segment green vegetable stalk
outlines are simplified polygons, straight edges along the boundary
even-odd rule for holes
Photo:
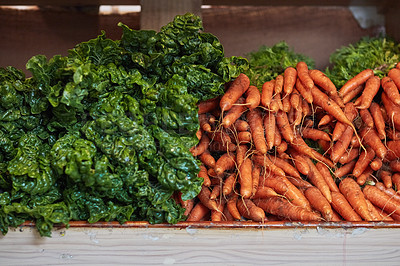
[[[175,223],[185,219],[182,207],[174,201],[172,195],[180,191],[183,200],[194,198],[201,189],[202,179],[198,178],[199,163],[188,150],[199,142],[195,134],[199,127],[197,115],[197,103],[223,93],[225,83],[230,81],[248,69],[248,60],[238,57],[224,57],[223,47],[216,37],[203,31],[201,19],[191,14],[185,14],[174,19],[158,32],[146,30],[134,30],[121,23],[123,34],[120,40],[107,39],[104,32],[96,38],[76,45],[65,57],[57,55],[49,59],[42,55],[33,56],[25,65],[33,76],[27,79],[21,71],[12,67],[0,68],[0,229],[3,234],[7,233],[9,227],[15,227],[27,220],[33,220],[42,236],[50,236],[54,224],[68,225],[70,220],[99,221],[117,221],[121,223],[131,220],[144,220],[153,223]]]

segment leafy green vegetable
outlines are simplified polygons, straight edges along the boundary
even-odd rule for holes
[[[348,46],[344,46],[332,53],[330,57],[330,62],[332,66],[327,68],[325,72],[326,74],[338,88],[342,87],[346,82],[360,72],[366,69],[370,69],[374,70],[374,73],[380,77],[385,76],[390,69],[394,67],[396,63],[400,61],[400,44],[387,37],[381,36],[379,37],[364,37],[354,44],[349,44]]]
[[[259,48],[259,50],[251,52],[247,56],[250,66],[248,70],[244,73],[250,78],[251,83],[259,88],[267,81],[274,79],[280,74],[282,74],[286,68],[290,66],[295,67],[298,62],[302,61],[306,62],[310,69],[315,67],[315,63],[314,60],[307,56],[302,54],[296,53],[290,48],[286,42],[282,41],[270,47],[264,45]]]
[[[27,220],[33,220],[42,236],[50,236],[53,225],[59,223],[68,225],[70,220],[85,220],[91,223],[99,221],[116,221],[123,223],[129,220],[145,220],[151,223],[175,223],[184,219],[184,209],[172,199],[172,195],[179,191],[183,200],[194,198],[201,189],[202,179],[197,177],[199,163],[188,150],[199,142],[195,134],[199,127],[197,102],[223,94],[224,84],[248,69],[248,60],[238,57],[224,57],[223,47],[214,35],[203,32],[201,19],[189,13],[175,18],[158,32],[132,29],[121,23],[123,34],[120,40],[110,40],[103,31],[97,38],[77,44],[65,57],[57,55],[49,59],[42,55],[36,55],[27,62],[26,67],[32,74],[32,78],[25,78],[23,72],[12,67],[0,69],[0,231],[6,235],[9,226],[17,226]]]

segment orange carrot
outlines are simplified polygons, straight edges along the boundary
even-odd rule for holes
[[[210,112],[218,107],[220,101],[220,97],[219,96],[217,97],[203,101],[202,101],[197,104],[198,108],[198,114],[201,114]]]
[[[244,160],[247,156],[248,148],[246,145],[242,144],[237,146],[236,155],[236,164],[239,168],[241,164],[242,164]]]
[[[385,139],[386,137],[385,123],[383,115],[381,110],[379,106],[380,105],[375,102],[372,102],[370,105],[369,109],[374,122],[375,128],[377,132],[380,139]]]
[[[282,92],[283,88],[284,78],[282,74],[278,75],[275,79],[274,92],[274,94],[280,94]]]
[[[284,71],[284,81],[283,90],[285,95],[290,95],[292,92],[293,88],[296,83],[297,77],[297,71],[295,68],[291,67],[287,67]]]
[[[356,178],[357,183],[361,186],[365,184],[368,181],[372,181],[371,175],[373,174],[374,170],[369,166],[368,166],[361,175]]]
[[[358,115],[358,113],[353,103],[351,102],[350,102],[346,104],[344,108],[344,112],[347,118],[351,121],[353,121]],[[332,133],[332,139],[333,141],[337,141],[346,129],[347,125],[339,121],[335,124],[335,125],[334,129]]]
[[[261,208],[268,213],[282,217],[283,217],[292,221],[321,221],[322,217],[316,213],[292,204],[292,203],[285,199],[281,197],[272,197],[264,199],[255,199],[254,202],[257,206]]]
[[[237,119],[234,124],[234,128],[238,131],[246,131],[250,130],[249,123],[248,125],[247,121],[241,119]]]
[[[275,126],[275,133],[274,142],[274,146],[279,146],[281,144],[282,140],[282,136],[279,130],[279,128]],[[399,138],[400,140],[400,137]]]
[[[227,204],[225,204],[222,217],[222,221],[235,221],[235,220],[231,214],[230,213],[227,207]]]
[[[372,116],[368,109],[361,109],[359,112],[360,115],[363,121],[367,127],[373,128],[374,126],[374,121]]]
[[[268,156],[264,155],[253,155],[252,158],[253,162],[257,164],[262,167],[266,168],[266,170],[268,170],[277,175],[281,175],[284,176],[285,174],[285,173],[281,168],[277,166],[270,160]]]
[[[339,191],[339,189],[335,182],[334,178],[332,176],[328,167],[322,163],[321,162],[317,162],[316,165],[316,167],[321,174],[324,178],[331,192],[332,191]]]
[[[281,98],[281,94],[279,92],[278,94],[274,94],[274,95],[271,101],[269,108],[270,111],[274,113],[278,112],[278,110],[282,110],[283,108],[283,106]]]
[[[301,61],[297,63],[296,68],[299,79],[306,89],[311,90],[311,89],[314,85],[314,82],[309,73],[309,70],[307,64],[303,61]]]
[[[390,161],[396,160],[400,158],[400,140],[395,140],[397,141],[388,141],[387,144],[388,151],[387,155],[387,159]]]
[[[275,139],[276,121],[275,116],[270,111],[266,111],[266,116],[265,114],[263,123],[264,121],[265,136],[267,145],[267,149],[270,150],[272,149],[275,143]]]
[[[204,114],[199,114],[198,116],[199,124],[201,129],[207,132],[211,132],[212,128],[209,122],[209,119],[206,113],[202,113]]]
[[[342,95],[343,103],[345,104],[351,101],[364,90],[364,85],[359,85],[354,89],[349,92],[343,96]]]
[[[334,84],[322,71],[315,69],[313,69],[309,71],[310,78],[311,77],[313,81],[313,82],[321,88],[328,93],[328,94],[339,106],[344,107],[344,105],[343,100],[339,97],[336,86]]]
[[[271,103],[274,90],[275,80],[271,80],[266,82],[265,82],[262,87],[261,98],[261,105],[267,108],[269,108],[269,107]]]
[[[235,151],[237,147],[235,144],[231,143],[223,143],[216,141],[214,141],[210,143],[208,148],[210,152],[231,152]]]
[[[360,97],[355,101],[355,105],[360,109],[365,109],[369,108],[374,98],[378,92],[380,87],[380,82],[381,84],[380,78],[377,76],[371,76],[366,82],[364,90]]]
[[[313,187],[313,185],[307,181],[301,178],[291,177],[292,176],[287,176],[287,179],[296,187],[302,191],[305,189],[310,188],[308,187]]]
[[[381,97],[381,99],[388,117],[390,121],[390,127],[393,127],[397,129],[398,130],[400,130],[400,107],[393,102],[387,95],[385,92],[382,92]]]
[[[362,221],[362,219],[354,210],[343,194],[339,192],[332,192],[332,205],[333,209],[337,211],[340,215],[342,217],[347,221]]]
[[[230,213],[234,219],[239,220],[241,219],[241,216],[239,211],[237,207],[238,195],[236,194],[232,194],[227,200],[226,206]]]
[[[282,110],[285,112],[289,112],[289,111],[291,107],[290,99],[290,95],[284,95],[281,100],[282,102]]]
[[[213,187],[210,194],[210,198],[211,200],[215,200],[220,196],[221,190],[221,185],[219,184],[214,186]]]
[[[197,156],[201,155],[202,153],[206,151],[210,143],[210,141],[209,137],[205,134],[203,134],[201,139],[199,143],[194,147],[191,150],[192,155],[196,157]]]
[[[363,189],[363,192],[366,198],[371,201],[371,203],[380,208],[384,211],[388,213],[393,213],[399,215],[400,215],[400,202],[397,201],[390,196],[386,194],[378,188],[374,186],[370,185],[366,185]]]
[[[328,201],[328,202],[332,202],[332,198],[330,189],[324,178],[315,165],[309,157],[308,156],[307,161],[307,162],[310,168],[310,172],[308,176],[309,182],[318,188],[324,196]]]
[[[237,137],[238,143],[240,144],[251,143],[252,139],[252,136],[250,132],[246,131],[240,131],[242,132],[238,132]]]
[[[252,197],[254,196],[258,188],[259,184],[260,177],[261,171],[261,167],[259,165],[255,164],[253,167],[252,172]]]
[[[352,172],[352,174],[356,177],[360,176],[369,165],[372,160],[375,156],[375,152],[371,147],[367,147],[366,150],[363,150],[360,155],[356,163]]]
[[[340,167],[335,170],[334,175],[338,178],[344,177],[345,176],[351,173],[354,168],[355,164],[356,164],[356,160],[353,160],[349,162],[344,164]]]
[[[290,149],[290,152],[289,152],[292,157],[292,159],[296,168],[300,173],[304,175],[308,175],[310,171],[310,168],[304,155],[297,151],[292,149]]]
[[[384,76],[381,81],[381,85],[386,94],[395,104],[400,105],[400,93],[398,88],[391,78],[387,76]]]
[[[207,171],[207,169],[204,165],[200,165],[200,170],[198,174],[198,178],[199,177],[204,179],[203,184],[203,186],[209,187],[211,185],[211,181]]]
[[[319,189],[315,187],[308,187],[304,192],[304,194],[310,203],[313,208],[321,213],[323,217],[326,221],[332,221],[333,219],[333,211],[331,205],[323,195]]]
[[[368,209],[367,203],[366,203],[364,195],[360,187],[354,179],[350,178],[345,178],[340,182],[339,187],[340,191],[345,197],[350,204],[354,209],[363,219],[367,221],[371,221],[372,219],[371,215]]]
[[[216,164],[214,170],[216,174],[220,176],[221,175],[226,171],[235,168],[236,164],[233,154],[225,153],[216,161]]]
[[[386,147],[382,142],[378,135],[378,134],[374,128],[370,128],[364,127],[360,130],[359,134],[365,144],[371,147],[375,152],[376,156],[377,156],[383,160],[386,156],[387,152],[387,148]]]
[[[198,156],[199,159],[205,166],[213,168],[215,167],[215,161],[214,157],[210,154],[208,150],[207,150]]]
[[[187,219],[185,220],[191,222],[198,221],[202,220],[209,212],[210,214],[210,209],[205,206],[200,202],[198,202],[193,208],[190,213]]]
[[[353,131],[351,127],[346,127],[346,128],[339,138],[333,145],[331,151],[330,157],[333,162],[338,162],[339,160],[345,153],[350,144],[353,135]]]
[[[281,134],[282,134],[282,137],[290,143],[292,143],[294,138],[294,133],[289,123],[288,118],[286,113],[281,110],[279,110],[276,116],[276,124],[279,129]]]
[[[248,77],[245,74],[241,73],[231,84],[221,98],[219,103],[220,107],[223,112],[229,110],[239,98],[243,95],[250,85],[250,81]]]
[[[274,164],[282,169],[283,169],[288,176],[291,176],[297,178],[301,178],[300,174],[295,167],[294,167],[288,162],[278,157],[270,157],[270,159]]]
[[[223,184],[222,191],[223,195],[226,196],[230,194],[231,194],[234,189],[236,181],[236,173],[232,173],[225,179]]]
[[[303,99],[302,98],[297,90],[298,89],[293,89],[293,91],[290,95],[290,101],[291,107],[292,107],[297,110],[299,108],[301,108],[301,104]]]
[[[246,114],[246,117],[250,127],[253,140],[256,150],[262,154],[266,154],[268,150],[264,133],[264,130],[262,117],[260,109],[256,108],[256,109],[249,110]]]
[[[258,222],[263,222],[267,220],[265,213],[263,209],[255,205],[252,200],[248,199],[239,199],[237,202],[237,207],[239,211],[240,214],[245,218]]]
[[[392,68],[388,73],[388,77],[390,77],[396,85],[398,89],[399,87],[400,89],[400,68]]]
[[[225,200],[219,200],[217,201],[218,206],[217,210],[211,210],[211,221],[216,222],[222,221],[223,219],[223,212],[225,208]]]
[[[203,185],[197,197],[203,205],[210,209],[211,210],[218,210],[217,203],[215,200],[210,199],[210,196],[211,192],[209,188]]]
[[[391,180],[392,178],[392,183],[395,191],[399,191],[400,189],[400,173],[396,172],[397,173],[393,173],[392,177]]]
[[[330,123],[333,119],[333,117],[331,115],[327,114],[323,116],[320,120],[318,124],[318,127],[321,127]]]
[[[389,196],[395,200],[400,202],[400,193],[399,193],[392,188],[386,188],[384,184],[381,182],[376,182],[375,185],[378,189],[382,191]]]
[[[331,141],[331,139],[328,133],[324,132],[324,131],[312,128],[302,128],[301,133],[303,136],[303,138],[310,139],[317,141],[318,140],[322,140]]]
[[[245,102],[249,109],[253,109],[259,106],[261,98],[261,96],[260,92],[256,86],[250,85],[246,92],[246,98]]]
[[[376,158],[372,160],[370,166],[372,169],[372,170],[376,171],[380,169],[381,168],[383,164],[382,159],[378,158]]]
[[[301,102],[301,107],[303,115],[303,117],[310,116],[312,114],[310,106],[303,98]],[[312,122],[311,118],[309,121]]]
[[[373,70],[369,69],[365,69],[349,80],[341,87],[339,91],[339,95],[343,97],[345,95],[356,88],[357,87],[365,83],[368,79],[374,75],[374,74]]]
[[[391,216],[386,216],[387,218],[384,218],[382,215],[382,211],[378,210],[378,208],[373,205],[367,198],[366,200],[367,206],[372,218],[372,221],[393,221],[393,219],[389,217]],[[388,217],[390,219],[387,219]]]
[[[300,79],[298,78],[296,81],[296,85],[295,83],[296,88],[298,91],[306,101],[307,103],[312,104],[313,102],[313,97],[311,91],[311,89],[306,88],[302,83]]]
[[[266,198],[270,197],[279,196],[279,195],[273,188],[264,186],[259,186],[256,192],[253,197],[253,199],[257,199]]]
[[[393,183],[392,182],[392,176],[391,172],[385,170],[381,170],[379,174],[379,178],[380,178],[386,189],[387,188],[392,188]]]
[[[398,160],[391,160],[389,164],[390,168],[393,172],[400,172],[400,161]]]
[[[246,109],[245,103],[245,99],[242,97],[240,97],[235,103],[226,113],[223,117],[222,120],[221,125],[225,128],[227,128],[231,126],[242,114]]]
[[[252,179],[252,162],[250,158],[246,157],[242,163],[239,168],[238,176],[239,176],[240,191],[240,195],[244,198],[250,198],[252,194],[252,184],[253,186]]]

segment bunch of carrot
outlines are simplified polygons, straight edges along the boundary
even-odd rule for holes
[[[350,80],[339,90],[323,72],[309,68],[305,62],[299,62],[296,67],[289,67],[275,79],[264,83],[261,89],[251,85],[248,76],[241,74],[227,86],[222,96],[198,104],[200,128],[198,133],[199,143],[190,150],[202,163],[199,175],[204,181],[201,192],[195,199],[181,202],[186,209],[187,221],[200,221],[204,220],[219,221],[248,220],[259,222],[270,220],[315,221],[400,221],[400,196],[397,192],[400,186],[400,63],[381,79],[370,69],[366,69]]]

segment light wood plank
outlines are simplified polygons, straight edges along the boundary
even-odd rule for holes
[[[207,263],[214,265],[275,265],[279,264],[306,265],[366,265],[396,265],[400,258],[399,246],[400,240],[397,236],[400,232],[398,228],[381,229],[363,228],[330,228],[254,229],[221,229],[189,228],[184,229],[172,228],[77,228],[64,229],[53,231],[53,238],[40,238],[33,227],[21,227],[0,238],[0,251],[1,265],[53,265],[57,264],[94,265],[115,265],[119,264],[152,265],[170,264],[183,265],[203,265]]]

